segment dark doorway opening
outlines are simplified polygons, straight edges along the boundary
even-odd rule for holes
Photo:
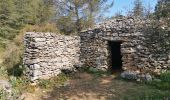
[[[122,62],[121,58],[122,60],[121,49],[121,43],[123,42],[119,41],[109,41],[110,53],[110,61],[111,65],[110,63],[111,67],[110,70],[111,68],[111,72],[120,71],[122,70]]]

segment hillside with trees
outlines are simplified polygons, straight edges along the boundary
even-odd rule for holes
[[[129,98],[136,100],[170,100],[170,72],[164,73],[159,76],[157,80],[147,83],[137,83],[132,81],[122,80],[123,79],[116,80],[107,76],[107,74],[103,72],[96,72],[96,70],[90,69],[82,69],[81,70],[78,77],[71,73],[70,77],[69,75],[62,74],[57,77],[52,78],[48,80],[40,80],[38,85],[32,84],[24,75],[25,67],[23,64],[23,60],[24,46],[23,39],[26,32],[52,32],[57,34],[68,35],[78,35],[81,31],[89,28],[94,26],[98,23],[103,21],[105,21],[101,19],[110,19],[125,16],[137,17],[142,18],[147,20],[151,20],[151,25],[146,27],[145,28],[145,32],[146,42],[151,45],[147,45],[151,52],[153,53],[154,57],[163,56],[167,56],[170,52],[170,0],[158,0],[153,12],[150,11],[150,8],[145,8],[141,0],[134,0],[134,6],[132,10],[126,15],[121,15],[121,12],[115,15],[110,18],[106,18],[105,14],[110,8],[114,6],[114,0],[0,0],[0,100],[20,100],[24,93],[26,94],[22,100],[52,100],[58,97],[57,93],[62,96],[66,96],[64,100],[70,100],[66,97],[74,94],[69,89],[67,93],[67,88],[64,88],[68,81],[69,80],[74,79],[70,82],[73,82],[76,87],[80,86],[80,88],[76,88],[72,87],[74,92],[79,93],[75,91],[86,91],[86,87],[90,92],[90,96],[93,96],[92,90],[94,90],[94,93],[100,95],[106,94],[109,98],[108,92],[109,93],[117,95],[111,99],[117,99],[126,100]],[[12,98],[8,96],[8,94],[1,89],[1,83],[5,83],[6,81],[10,83]],[[99,82],[107,83],[105,85],[98,84]],[[46,99],[42,98],[42,96],[47,95]],[[61,91],[56,91],[57,89],[61,89]],[[88,73],[89,74],[84,74],[84,71]],[[52,98],[48,98],[49,94]],[[111,100],[104,96],[107,100]],[[89,83],[85,84],[87,80]],[[103,90],[100,89],[104,86]],[[83,70],[83,74],[80,73]],[[109,80],[112,83],[108,83]],[[119,85],[123,83],[123,86]],[[32,99],[27,99],[30,97]]]

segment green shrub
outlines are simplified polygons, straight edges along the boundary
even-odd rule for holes
[[[169,100],[170,96],[169,92],[155,91],[148,91],[150,92],[146,92],[139,94],[141,95],[136,95],[131,97],[127,96],[124,97],[124,100]]]
[[[170,71],[166,71],[168,72],[163,73],[160,75],[160,79],[164,82],[169,82],[170,84]]]
[[[17,36],[18,30],[15,29],[7,26],[2,26],[4,27],[0,27],[0,37],[1,37],[12,40],[14,37],[15,39],[16,34]]]
[[[8,92],[2,89],[0,89],[0,100],[19,100],[19,96],[20,96],[19,92],[15,89],[11,89],[13,90],[10,92]]]
[[[0,100],[7,100],[5,99],[9,98],[9,94],[5,91],[2,89],[0,89]]]
[[[25,90],[25,89],[30,83],[31,82],[27,79],[23,77],[13,77],[12,75],[12,78],[11,76],[9,81],[11,84],[13,89],[17,91],[19,93]]]
[[[4,67],[0,66],[0,77],[2,78],[6,78],[8,76],[7,71]]]
[[[41,80],[40,78],[39,83],[38,85],[42,88],[46,88],[44,89],[50,88],[51,84],[52,84],[50,80],[42,79]]]
[[[170,72],[168,71],[169,72],[162,73],[158,78],[158,80],[154,80],[150,82],[148,82],[148,84],[162,90],[170,90]]]
[[[15,66],[19,63],[21,63],[22,59],[22,54],[23,54],[19,47],[17,46],[13,43],[9,43],[8,45],[7,43],[6,50],[6,51],[4,55],[4,63],[3,61],[4,66],[9,67],[7,68],[11,68]]]

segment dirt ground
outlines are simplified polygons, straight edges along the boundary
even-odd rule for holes
[[[51,90],[45,90],[37,89],[37,91],[33,94],[29,93],[23,94],[25,95],[24,100],[138,100],[135,98],[137,98],[145,94],[149,94],[147,93],[150,92],[156,91],[154,92],[158,91],[154,89],[142,84],[134,82],[126,81],[116,77],[118,76],[116,75],[102,75],[100,76],[87,73],[83,72],[85,73],[78,73],[72,76],[72,79],[71,79],[64,84],[66,85],[59,87],[55,87]],[[141,99],[144,100],[146,99]]]

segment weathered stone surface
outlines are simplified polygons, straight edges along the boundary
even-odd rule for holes
[[[125,72],[121,74],[124,78],[141,80],[138,78],[144,79],[149,81],[152,80],[152,73],[156,74],[160,74],[161,71],[170,70],[170,54],[165,55],[168,57],[154,57],[150,52],[147,45],[151,45],[145,42],[145,38],[143,30],[145,26],[149,25],[150,21],[139,18],[127,17],[119,17],[121,18],[116,18],[97,25],[93,28],[90,28],[81,32],[79,36],[71,36],[57,35],[53,33],[43,33],[27,32],[25,35],[24,42],[25,46],[24,63],[28,68],[27,74],[33,80],[45,77],[49,77],[55,74],[56,75],[62,70],[66,70],[66,69],[70,70],[74,69],[74,66],[88,67],[92,67],[101,70],[107,70],[111,68],[111,49],[109,45],[109,41],[116,42],[120,42],[122,59],[122,68]],[[31,74],[34,73],[34,75]]]
[[[152,77],[148,72],[145,77],[146,77],[146,81],[152,81]]]
[[[141,73],[143,74],[143,78],[148,81],[152,79],[151,78],[152,74],[148,75],[148,71],[149,69],[149,73],[153,73],[158,74],[163,70],[168,70],[169,66],[170,66],[170,62],[166,59],[163,59],[163,57],[155,58],[153,56],[150,52],[146,45],[151,45],[146,43],[145,42],[144,30],[143,32],[144,26],[145,26],[149,25],[150,21],[151,20],[145,20],[140,18],[126,17],[119,17],[121,18],[116,18],[97,25],[93,28],[85,30],[80,33],[81,41],[81,46],[80,44],[81,52],[80,58],[82,66],[83,65],[92,67],[103,70],[101,66],[105,66],[105,69],[110,69],[108,68],[112,67],[110,62],[111,58],[111,54],[109,44],[108,46],[108,41],[119,42],[123,43],[121,45],[122,64],[122,69],[125,71],[132,71],[130,72],[125,72],[123,75],[125,76],[129,76],[126,78],[131,78],[134,79],[139,78]],[[139,71],[137,75],[133,73],[130,73],[133,72],[137,72],[135,71]],[[167,54],[167,57],[170,61],[170,55],[168,56]]]
[[[121,77],[123,78],[135,80],[137,79],[137,75],[138,73],[131,71],[123,71],[125,72],[121,73]]]
[[[44,33],[36,32],[38,33],[32,32],[27,32],[25,35],[24,41],[25,45],[24,62],[24,63],[27,67],[27,75],[32,81],[36,81],[37,79],[46,77],[47,78],[56,75],[60,74],[62,69],[68,69],[68,70],[72,69],[75,65],[79,65],[80,47],[79,49],[80,42],[80,38],[77,36],[70,36],[58,35],[54,33]]]

